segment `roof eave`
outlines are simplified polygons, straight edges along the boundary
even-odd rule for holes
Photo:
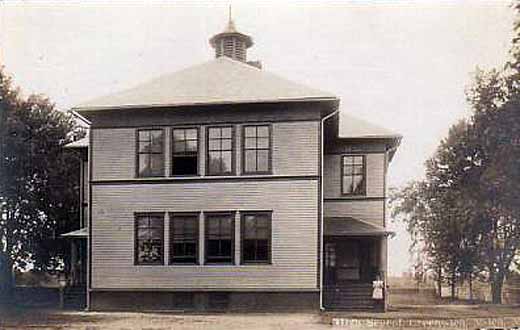
[[[191,106],[223,105],[240,104],[260,104],[265,103],[288,102],[317,102],[338,101],[339,99],[333,95],[329,97],[314,97],[292,98],[281,98],[260,100],[242,101],[223,101],[201,102],[189,102],[166,104],[145,104],[109,106],[79,106],[71,108],[71,110],[81,113],[96,111],[113,110],[138,109],[153,108],[171,108]]]

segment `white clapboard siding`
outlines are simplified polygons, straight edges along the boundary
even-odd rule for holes
[[[365,155],[366,159],[366,197],[384,197],[385,156],[385,153],[370,153]],[[341,192],[341,155],[333,154],[326,154],[324,158],[324,192],[325,198],[337,198],[342,197]]]
[[[274,175],[318,175],[319,149],[319,121],[299,121],[297,122],[278,122],[272,124],[272,169]],[[104,128],[102,129],[92,129],[93,177],[93,181],[108,180],[125,180],[135,178],[136,154],[136,128]],[[242,164],[241,157],[241,139],[242,125],[233,125],[236,133],[235,164],[238,173],[240,173]],[[205,173],[205,132],[206,126],[199,126],[201,132],[199,148],[201,157],[200,161],[201,173]],[[164,128],[165,136],[165,173],[169,173],[170,158],[169,154],[170,146],[170,128]]]
[[[384,201],[380,200],[347,200],[343,201],[326,201],[324,204],[324,217],[351,217],[374,224],[382,227],[384,223]]]
[[[168,184],[93,185],[93,206],[92,240],[92,289],[227,289],[246,290],[251,289],[270,290],[303,289],[314,290],[317,286],[318,202],[318,181],[314,179],[304,180],[253,181]],[[222,211],[225,210],[272,210],[272,265],[242,266],[134,266],[134,212],[171,212]]]

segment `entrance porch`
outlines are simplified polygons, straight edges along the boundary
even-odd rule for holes
[[[390,233],[383,228],[349,217],[344,218],[326,218],[324,234],[323,287],[323,304],[326,309],[386,310],[386,290],[383,290],[383,299],[377,300],[372,298],[373,289],[372,282],[377,279],[383,280],[386,284],[387,258],[387,237]]]

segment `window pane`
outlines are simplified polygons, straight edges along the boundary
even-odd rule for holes
[[[209,152],[208,166],[210,175],[211,174],[220,174],[221,164],[220,152]]]
[[[269,214],[261,213],[255,214],[247,214],[243,216],[243,222],[242,253],[244,262],[269,262],[269,248],[271,239],[270,235],[271,227],[271,217]]]
[[[221,150],[231,150],[232,148],[232,141],[230,140],[221,140]]]
[[[269,259],[269,247],[268,240],[266,239],[260,239],[262,240],[257,240],[256,253],[257,262],[258,261],[268,261]]]
[[[249,127],[245,127],[244,131],[245,135],[245,137],[255,137],[256,135],[256,127],[251,127],[247,126]]]
[[[256,151],[254,150],[246,150],[245,153],[245,160],[244,158],[245,164],[245,171],[248,172],[254,172],[257,170],[256,165]]]
[[[137,220],[137,224],[139,228],[144,228],[149,226],[149,218],[147,217],[138,217]]]
[[[138,263],[151,263],[162,264],[162,255],[161,251],[162,247],[162,243],[157,241],[148,240],[138,241]]]
[[[190,152],[197,152],[198,146],[197,140],[192,140],[194,141],[189,140],[191,141],[187,141],[186,150]]]
[[[226,138],[230,139],[232,136],[232,128],[230,127],[225,127],[227,128],[222,128],[222,138]]]
[[[353,167],[350,165],[346,166],[344,166],[344,171],[343,175],[349,176],[353,174]]]
[[[258,126],[257,129],[257,136],[260,137],[269,137],[269,127],[267,126]]]
[[[219,128],[209,128],[209,138],[220,138],[221,136],[221,129]]]
[[[232,171],[232,156],[231,151],[227,152],[222,152],[222,169],[221,167],[222,173],[231,173]]]
[[[151,146],[149,141],[140,141],[139,144],[139,152],[142,153],[146,153],[151,152]]]
[[[243,260],[246,261],[250,261],[255,260],[255,240],[243,240],[243,251],[242,249],[243,256]]]
[[[352,177],[350,176],[344,176],[343,179],[343,192],[348,194],[353,192],[352,185]]]
[[[231,257],[232,248],[231,245],[231,239],[224,239],[226,240],[221,240],[220,245],[220,251],[218,255],[223,256],[227,256]]]
[[[245,148],[248,149],[256,149],[256,139],[254,138],[246,138],[245,141]]]
[[[150,155],[148,154],[142,154],[140,155],[139,156],[139,176],[147,176],[150,171],[149,165],[149,161]]]
[[[189,140],[197,140],[198,138],[197,129],[187,129],[186,132],[186,139]]]
[[[178,141],[174,143],[174,152],[177,153],[181,153],[185,152],[185,142],[183,141],[178,142]]]
[[[150,175],[163,175],[164,158],[163,154],[152,154],[150,155],[151,159],[151,164]]]
[[[174,141],[181,141],[185,139],[185,131],[182,129],[174,129],[173,131],[173,135]]]
[[[353,169],[353,173],[351,174],[358,175],[363,175],[364,169],[362,166],[356,165],[355,165]]]
[[[138,132],[139,137],[139,141],[143,141],[148,142],[150,141],[150,131],[144,130]]]
[[[155,131],[151,131],[151,151],[154,152],[162,152],[163,138],[163,131],[161,130],[153,130]]]
[[[221,149],[221,140],[209,140],[209,145],[208,143],[209,150],[213,151],[217,151]]]
[[[363,176],[358,175],[353,177],[353,185],[352,192],[357,193],[361,193],[363,189]]]
[[[257,171],[262,172],[267,172],[269,169],[269,161],[268,156],[269,158],[269,154],[268,150],[260,150],[258,151],[257,160]]]
[[[261,149],[268,149],[269,147],[269,139],[267,138],[258,138],[257,143],[257,147]]]
[[[198,175],[198,160],[197,156],[175,156],[173,162],[172,175]]]

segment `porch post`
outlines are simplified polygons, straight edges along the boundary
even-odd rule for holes
[[[380,240],[380,262],[379,269],[382,275],[382,279],[384,282],[384,288],[383,292],[384,296],[384,311],[386,311],[388,306],[388,302],[387,287],[388,286],[387,279],[388,262],[387,253],[388,253],[387,246],[388,239],[387,236],[382,236]]]
[[[78,255],[77,246],[74,238],[70,240],[71,244],[71,258],[70,263],[71,261],[70,274],[71,278],[70,279],[70,283],[72,286],[76,285],[79,279],[77,278],[78,276],[78,264],[77,266]]]

